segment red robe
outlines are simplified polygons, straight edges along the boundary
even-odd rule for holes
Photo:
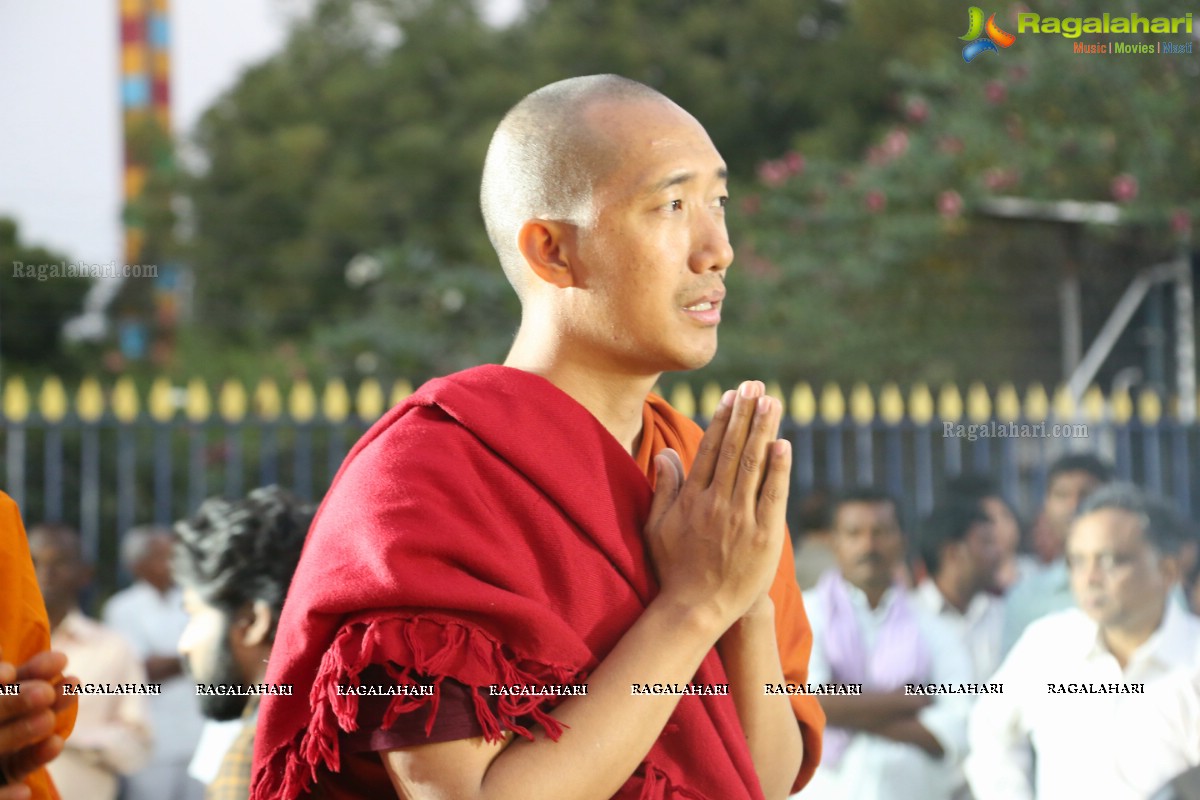
[[[295,686],[294,696],[265,696],[260,707],[251,800],[290,800],[307,795],[315,781],[331,796],[343,795],[338,732],[356,729],[358,697],[336,692],[371,664],[384,664],[401,681],[426,675],[484,689],[493,683],[582,684],[658,592],[641,539],[653,492],[641,467],[583,406],[537,375],[489,365],[430,382],[373,426],[348,455],[313,523],[282,614],[266,681]],[[616,797],[754,800],[763,797],[731,697],[683,696],[660,738]],[[534,722],[556,739],[562,728],[548,712],[556,702],[538,697],[504,697],[495,712],[481,701],[476,710],[486,736],[496,738],[504,728],[525,736]],[[776,604],[793,662],[788,679],[803,680],[811,638],[793,578]],[[661,412],[666,404],[657,400],[647,408],[655,423],[642,435],[644,453],[675,445],[687,452],[696,432]],[[799,705],[807,749],[801,784],[816,767],[823,718],[815,701]],[[433,720],[438,694],[428,697],[395,697],[390,715],[416,711]],[[728,683],[715,648],[703,662],[693,682]],[[355,792],[388,797],[393,790],[380,768],[367,788],[356,775]],[[791,575],[790,545],[782,555]]]

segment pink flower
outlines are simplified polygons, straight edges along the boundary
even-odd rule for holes
[[[937,199],[937,206],[939,214],[948,219],[957,217],[961,214],[963,207],[963,201],[959,193],[953,190],[947,190],[940,193]]]
[[[909,145],[909,138],[907,132],[902,129],[897,128],[890,131],[885,137],[882,146],[883,153],[887,156],[889,160],[896,158],[905,153]]]
[[[789,151],[783,158],[783,162],[789,174],[793,176],[801,174],[805,167],[805,159],[801,154],[795,151]]]
[[[1123,173],[1114,177],[1110,185],[1110,189],[1113,197],[1118,203],[1126,203],[1136,199],[1138,192],[1138,182],[1135,177],[1127,173]]]
[[[868,212],[873,213],[879,213],[886,209],[887,201],[886,195],[881,190],[873,189],[866,193],[864,197],[864,205]]]
[[[988,81],[985,85],[985,96],[988,102],[994,105],[1001,105],[1006,99],[1007,91],[1004,85],[998,81]]]
[[[784,183],[788,177],[787,167],[780,161],[770,160],[761,163],[758,168],[758,176],[763,183],[769,186],[778,186]]]
[[[914,124],[922,124],[928,119],[929,109],[927,102],[923,99],[918,97],[908,99],[905,110],[907,119]]]

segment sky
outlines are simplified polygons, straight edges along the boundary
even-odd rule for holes
[[[0,105],[9,123],[0,127],[0,215],[16,218],[22,242],[62,252],[70,259],[90,263],[121,262],[121,146],[119,82],[119,0],[0,0]],[[176,133],[186,135],[206,108],[248,67],[270,56],[283,44],[290,21],[303,12],[312,0],[171,0],[172,124]],[[484,0],[485,17],[497,23],[512,17],[519,8],[519,0]]]

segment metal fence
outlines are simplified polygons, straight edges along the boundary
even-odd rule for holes
[[[54,377],[32,388],[17,376],[4,385],[0,426],[4,459],[0,486],[18,501],[27,525],[43,520],[64,521],[79,528],[87,556],[100,564],[101,592],[117,585],[116,552],[121,533],[140,523],[168,524],[191,513],[206,496],[238,497],[255,486],[279,482],[306,499],[319,500],[351,445],[386,409],[412,393],[411,383],[401,380],[387,387],[372,378],[351,389],[336,379],[319,388],[304,380],[285,387],[267,380],[250,389],[233,380],[214,387],[196,378],[178,387],[162,377],[141,392],[130,377],[105,386],[90,378],[71,390]],[[1036,384],[1019,393],[1011,384],[990,390],[982,385],[902,388],[892,383],[879,388],[795,385],[788,393],[775,383],[767,391],[786,402],[784,433],[794,443],[794,498],[816,487],[879,484],[900,499],[903,515],[910,521],[930,510],[945,478],[966,471],[989,474],[1019,511],[1029,516],[1041,500],[1048,464],[1062,453],[1087,450],[1111,460],[1120,479],[1133,481],[1169,498],[1193,518],[1200,507],[1200,425],[1179,423],[1171,412],[1175,402],[1152,393],[1103,395],[1093,388],[1077,404],[1063,387],[1051,394]],[[704,423],[718,403],[722,388],[712,383],[697,390],[682,381],[664,387],[674,407]]]

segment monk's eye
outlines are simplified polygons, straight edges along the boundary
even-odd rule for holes
[[[726,208],[729,200],[728,196],[723,195],[717,198],[716,205],[721,208]]]
[[[670,210],[674,211],[678,211],[682,210],[683,206],[683,200],[677,199],[671,201],[669,205]]]

